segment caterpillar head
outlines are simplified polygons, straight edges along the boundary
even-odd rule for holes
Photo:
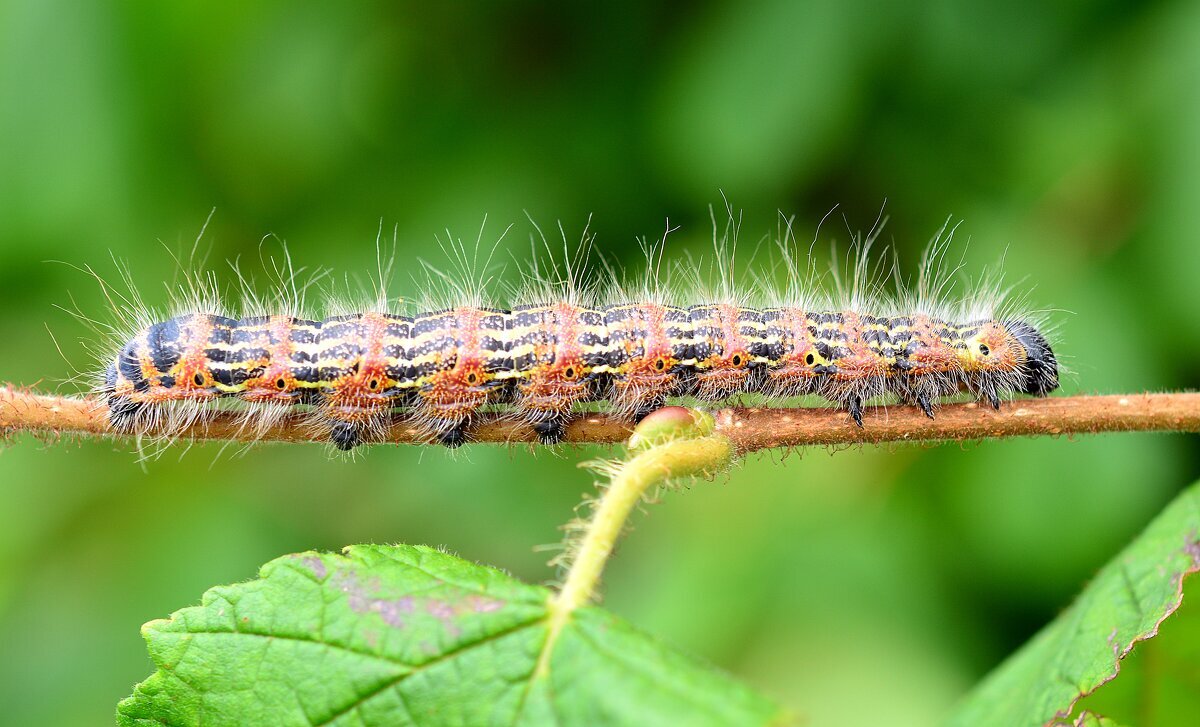
[[[1036,396],[1045,396],[1059,387],[1059,381],[1057,360],[1045,337],[1031,324],[1021,321],[1005,321],[1000,324],[1016,342],[1023,354],[1023,360],[1020,369],[1022,376],[1021,392]]]
[[[1032,325],[1023,321],[987,321],[980,324],[976,333],[964,339],[959,355],[964,368],[967,372],[988,377],[1002,376],[1005,383],[1002,388],[1042,397],[1059,387],[1057,361],[1044,336]]]

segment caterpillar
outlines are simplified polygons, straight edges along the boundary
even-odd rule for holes
[[[479,300],[406,315],[383,307],[314,319],[293,311],[230,317],[208,304],[141,325],[110,358],[99,386],[114,430],[141,433],[162,422],[168,407],[182,402],[190,407],[175,424],[201,416],[225,399],[242,402],[251,423],[301,409],[316,432],[342,451],[376,439],[397,411],[408,413],[434,442],[454,448],[468,441],[470,425],[485,411],[503,411],[532,425],[543,443],[558,443],[573,412],[591,402],[606,402],[608,409],[635,422],[673,397],[691,397],[710,404],[748,393],[779,399],[813,395],[833,404],[862,428],[864,406],[876,399],[915,405],[932,418],[941,399],[964,392],[997,408],[1015,393],[1044,397],[1059,386],[1058,362],[1042,328],[1028,316],[1005,313],[1002,294],[980,294],[952,304],[931,299],[926,264],[917,292],[889,302],[858,289],[837,307],[808,290],[797,293],[802,277],[786,255],[789,293],[759,303],[726,293],[712,303],[668,300],[651,286],[640,293],[562,293],[562,286],[543,286],[543,297],[510,308],[490,307]]]

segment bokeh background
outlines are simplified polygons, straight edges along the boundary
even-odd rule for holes
[[[202,245],[216,271],[229,259],[256,260],[265,235],[285,239],[297,263],[359,277],[375,269],[377,229],[397,230],[400,295],[417,258],[442,259],[434,238],[446,229],[472,243],[486,214],[488,244],[514,223],[499,250],[511,281],[528,261],[530,217],[578,236],[590,214],[599,249],[636,267],[639,238],[678,223],[672,256],[710,246],[709,206],[725,196],[745,214],[744,239],[775,231],[780,210],[794,215],[800,236],[826,241],[870,228],[887,200],[885,236],[911,272],[925,243],[952,216],[971,271],[1004,257],[1006,274],[1057,322],[1068,392],[1123,392],[1200,386],[1200,244],[1200,6],[1193,2],[891,4],[849,0],[605,4],[605,9],[525,3],[258,3],[223,9],[204,2],[69,3],[58,0],[9,0],[0,5],[0,381],[69,392],[65,379],[94,365],[80,341],[95,337],[60,305],[105,317],[100,288],[74,265],[116,276],[111,257],[127,262],[146,300],[160,305],[177,266],[167,250],[189,247],[214,208]],[[729,476],[665,498],[639,519],[608,572],[605,604],[616,613],[768,691],[817,725],[932,724],[974,683],[1065,606],[1088,578],[1200,471],[1194,437],[1134,435],[753,456]],[[546,551],[590,483],[575,464],[602,451],[475,447],[453,454],[431,448],[379,447],[353,462],[330,458],[321,446],[264,446],[242,454],[202,445],[139,465],[131,443],[57,441],[14,435],[0,454],[0,699],[6,724],[105,724],[117,701],[152,670],[137,628],[197,600],[206,587],[251,578],[260,564],[286,552],[393,541],[439,545],[535,582],[553,578]]]

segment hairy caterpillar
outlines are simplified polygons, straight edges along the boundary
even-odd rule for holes
[[[927,260],[916,292],[888,302],[856,269],[854,291],[836,305],[801,286],[809,284],[785,253],[789,290],[775,299],[723,294],[714,302],[669,301],[651,284],[638,294],[582,292],[575,286],[548,285],[528,303],[507,309],[485,306],[475,289],[458,304],[406,316],[387,307],[312,320],[291,312],[229,317],[210,304],[200,304],[174,317],[141,325],[110,360],[101,385],[114,429],[140,433],[161,422],[176,402],[191,406],[175,423],[201,416],[220,400],[236,399],[245,404],[249,423],[303,407],[315,430],[343,451],[374,439],[397,409],[410,415],[438,442],[453,448],[467,441],[469,425],[484,411],[500,409],[531,424],[545,443],[557,443],[572,412],[581,404],[604,401],[614,411],[635,420],[680,395],[714,403],[744,393],[786,398],[812,394],[837,405],[861,427],[863,407],[869,400],[890,399],[918,406],[931,418],[940,399],[964,391],[999,408],[1001,399],[1017,393],[1044,396],[1058,387],[1058,363],[1037,322],[1004,311],[1001,294],[984,293],[952,303],[931,300],[930,290],[942,290]]]

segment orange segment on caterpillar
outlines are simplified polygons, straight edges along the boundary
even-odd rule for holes
[[[388,308],[384,293],[362,312],[307,318],[298,300],[279,306],[250,305],[255,315],[235,316],[213,304],[210,276],[188,290],[181,314],[157,320],[138,309],[132,331],[109,360],[100,386],[115,430],[171,437],[226,402],[239,402],[250,428],[262,430],[288,411],[301,411],[316,436],[345,451],[381,438],[395,414],[403,413],[433,441],[453,448],[467,442],[471,425],[485,412],[499,412],[532,426],[544,443],[560,442],[569,419],[580,406],[602,401],[613,414],[635,422],[673,398],[687,396],[709,404],[748,394],[783,400],[810,394],[836,406],[862,428],[865,405],[894,401],[916,406],[932,419],[941,400],[964,392],[999,409],[1002,400],[1017,394],[1044,396],[1059,387],[1059,364],[1038,316],[1011,304],[994,280],[961,299],[945,300],[951,285],[943,261],[948,236],[937,238],[925,255],[915,287],[899,284],[899,295],[887,296],[867,263],[872,237],[855,245],[850,280],[844,282],[833,264],[834,294],[826,296],[810,262],[801,269],[786,244],[779,244],[785,281],[779,294],[761,280],[752,294],[732,283],[732,250],[719,240],[715,256],[721,280],[714,290],[698,284],[692,300],[668,293],[658,275],[662,248],[649,250],[647,277],[633,293],[616,283],[582,285],[568,259],[566,277],[538,276],[512,307],[492,307],[484,295],[487,279],[472,271],[466,284],[438,272],[428,284],[444,288],[438,301],[408,315]],[[288,260],[282,287],[302,299]],[[470,256],[461,247],[451,250],[460,262]]]

